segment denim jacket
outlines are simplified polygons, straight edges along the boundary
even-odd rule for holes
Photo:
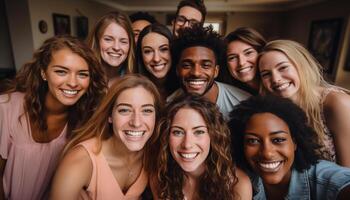
[[[308,169],[304,170],[303,172],[299,172],[293,168],[290,181],[288,193],[284,199],[293,200],[309,200],[313,199],[318,200],[334,200],[342,189],[350,184],[350,168],[341,167],[336,164],[332,162],[321,160],[317,164],[313,165]],[[250,174],[251,179],[253,187],[253,200],[262,200],[266,199],[266,197],[262,180],[257,174]]]

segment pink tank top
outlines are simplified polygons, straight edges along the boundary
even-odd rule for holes
[[[99,154],[94,153],[94,149],[97,142],[97,138],[93,138],[78,144],[83,146],[87,151],[92,162],[93,167],[91,179],[88,187],[86,191],[87,191],[89,197],[94,200],[137,200],[141,198],[141,195],[145,189],[148,183],[148,177],[146,173],[143,168],[139,176],[133,185],[131,185],[126,194],[124,194],[113,174],[102,152],[98,153]]]

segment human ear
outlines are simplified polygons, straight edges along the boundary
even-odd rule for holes
[[[41,76],[44,81],[48,80],[46,78],[45,72],[42,70],[41,71]]]

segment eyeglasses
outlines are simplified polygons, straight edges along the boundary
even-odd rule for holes
[[[182,16],[177,16],[175,19],[176,24],[180,26],[183,26],[187,21],[190,27],[191,26],[192,26],[196,24],[199,24],[200,22],[194,19],[187,19],[186,17]]]

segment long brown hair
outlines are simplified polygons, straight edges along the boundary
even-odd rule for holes
[[[102,140],[105,140],[113,135],[113,129],[108,121],[108,117],[112,115],[113,108],[117,99],[122,92],[127,89],[134,88],[140,86],[147,90],[147,91],[151,93],[154,99],[154,103],[156,114],[156,122],[158,121],[162,108],[162,104],[161,100],[160,95],[156,87],[150,80],[143,76],[138,74],[129,74],[124,76],[117,79],[116,83],[111,86],[108,90],[107,94],[102,100],[100,104],[92,116],[89,120],[84,126],[79,129],[75,131],[75,136],[66,146],[63,152],[63,155],[73,148],[78,144],[88,139],[96,137],[98,139],[97,152],[94,153],[99,153],[101,149]],[[154,132],[149,140],[146,144],[145,149],[145,160],[149,162],[151,154],[148,153],[151,146],[155,144],[155,143],[158,138],[158,133]],[[149,169],[146,162],[145,169]]]
[[[196,110],[203,118],[207,126],[210,139],[210,151],[208,156],[205,161],[205,172],[200,176],[198,196],[202,199],[232,199],[235,197],[234,186],[237,182],[237,178],[235,174],[235,169],[230,152],[230,132],[221,114],[216,105],[197,95],[186,95],[175,100],[169,105],[165,109],[167,113],[162,118],[158,124],[157,131],[160,136],[160,142],[158,155],[154,170],[151,175],[151,180],[156,181],[155,185],[160,199],[184,199],[183,190],[184,179],[186,175],[170,154],[169,145],[169,138],[170,128],[174,117],[181,108],[190,108]]]
[[[104,94],[106,89],[106,80],[105,75],[100,65],[91,49],[85,44],[76,38],[69,36],[56,36],[46,40],[40,48],[34,52],[32,60],[26,63],[18,72],[10,87],[6,92],[7,93],[15,92],[16,91],[25,93],[24,102],[24,109],[26,114],[27,112],[31,124],[40,129],[39,133],[45,133],[47,129],[47,124],[45,116],[45,98],[48,91],[48,87],[47,82],[42,79],[41,72],[46,70],[52,58],[52,54],[62,49],[68,49],[77,54],[85,60],[88,65],[90,78],[90,83],[87,91],[78,101],[75,105],[69,108],[67,133],[69,137],[72,130],[85,122],[94,111],[97,105]]]
[[[134,69],[135,61],[135,51],[134,53],[135,45],[134,38],[130,20],[128,16],[128,15],[125,14],[121,12],[113,11],[115,12],[110,12],[101,17],[96,23],[89,35],[87,41],[88,45],[92,48],[100,62],[101,63],[102,63],[100,50],[100,46],[99,41],[103,34],[105,30],[111,23],[115,23],[119,25],[127,32],[129,39],[130,48],[128,53],[127,60],[120,64],[124,67],[126,64],[126,73],[131,73],[135,72],[136,69]]]

